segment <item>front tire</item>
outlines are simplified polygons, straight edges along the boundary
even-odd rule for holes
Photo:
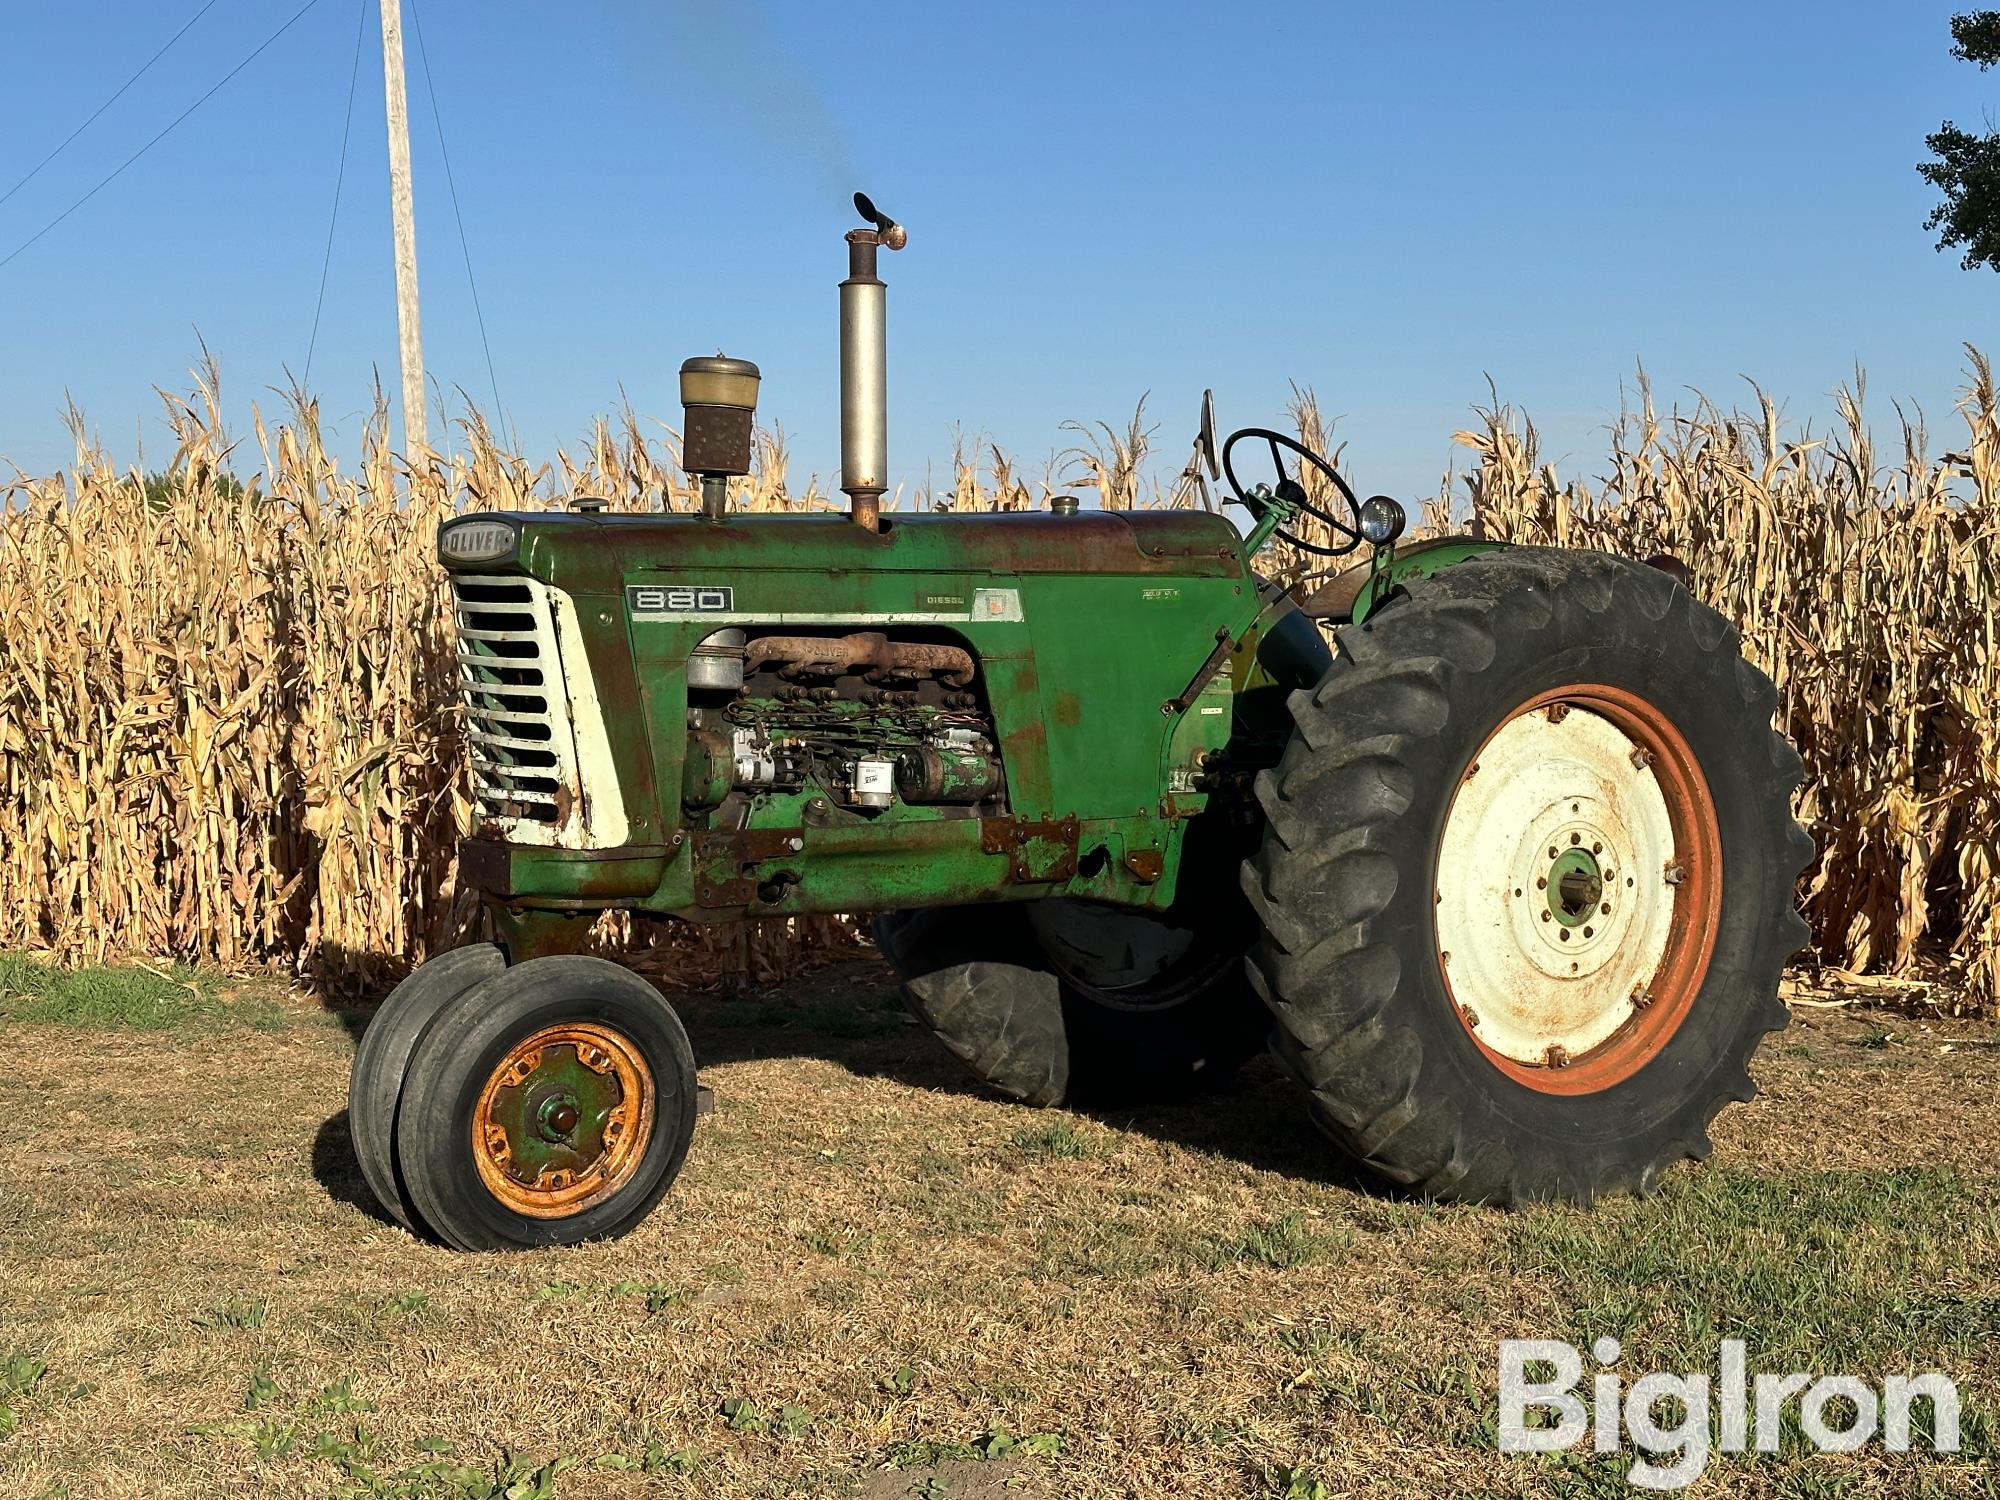
[[[411,1202],[395,1152],[395,1124],[404,1078],[411,1055],[440,1012],[459,995],[505,969],[505,954],[494,944],[474,944],[446,952],[418,966],[382,1001],[363,1033],[351,1068],[348,1111],[350,1139],[364,1178],[382,1206],[402,1227],[421,1234],[426,1230]]]
[[[1250,968],[1277,1021],[1280,1057],[1308,1091],[1315,1119],[1343,1148],[1381,1174],[1436,1198],[1512,1202],[1650,1190],[1667,1164],[1708,1154],[1707,1124],[1726,1102],[1753,1096],[1747,1065],[1763,1035],[1788,1020],[1776,991],[1782,964],[1808,936],[1794,909],[1794,881],[1813,848],[1789,812],[1800,760],[1770,726],[1776,696],[1768,679],[1738,655],[1735,631],[1664,573],[1603,555],[1516,548],[1444,571],[1340,634],[1340,653],[1317,689],[1292,696],[1296,733],[1278,767],[1258,778],[1268,832],[1244,882],[1264,928]]]
[[[572,1244],[621,1236],[644,1219],[679,1174],[693,1133],[698,1092],[692,1050],[678,1016],[651,985],[626,969],[594,957],[544,957],[507,969],[457,996],[436,1018],[411,1059],[396,1126],[396,1147],[413,1206],[438,1238],[461,1250],[482,1250]]]

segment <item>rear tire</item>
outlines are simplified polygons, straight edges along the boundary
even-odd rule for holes
[[[557,955],[514,966],[455,997],[440,1013],[411,1058],[396,1130],[396,1146],[412,1202],[423,1220],[445,1243],[467,1251],[569,1244],[616,1237],[635,1228],[672,1184],[685,1159],[695,1123],[697,1086],[692,1050],[677,1014],[651,985],[626,969],[597,958]]]
[[[1114,950],[1175,929],[1140,913],[1055,898],[1035,903],[927,909],[880,918],[876,925],[877,945],[904,980],[903,997],[914,1014],[984,1083],[1006,1096],[1041,1107],[1065,1103],[1133,1103],[1181,1097],[1225,1079],[1265,1044],[1271,1023],[1243,975],[1240,954],[1252,931],[1216,917],[1188,934],[1189,946],[1154,973],[1106,972],[1088,953],[1094,934],[1105,934]]]
[[[1709,1153],[1706,1127],[1725,1102],[1753,1097],[1747,1064],[1764,1034],[1787,1024],[1777,987],[1782,964],[1808,937],[1794,909],[1794,883],[1813,846],[1790,816],[1800,759],[1771,728],[1775,690],[1738,652],[1735,631],[1664,573],[1603,555],[1516,548],[1443,571],[1341,633],[1339,655],[1317,688],[1292,695],[1295,734],[1278,767],[1257,779],[1268,832],[1243,881],[1264,929],[1250,968],[1277,1021],[1280,1057],[1308,1092],[1315,1119],[1345,1150],[1381,1174],[1433,1198],[1509,1202],[1650,1190],[1671,1162]]]
[[[385,997],[364,1031],[351,1068],[348,1110],[350,1138],[364,1178],[383,1208],[403,1227],[417,1233],[427,1232],[411,1203],[395,1157],[394,1134],[397,1109],[410,1056],[441,1010],[459,995],[505,969],[505,955],[495,944],[476,944],[443,953],[420,965]]]

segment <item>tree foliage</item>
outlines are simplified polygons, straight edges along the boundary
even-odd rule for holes
[[[1973,134],[1947,121],[1925,141],[1934,159],[1917,167],[1921,175],[1944,193],[1944,200],[1927,217],[1925,228],[1940,231],[1938,249],[1963,248],[1962,264],[1968,269],[1983,264],[2000,271],[2000,133]],[[2000,63],[2000,11],[1986,10],[1956,15],[1951,22],[1954,56],[1985,69]]]

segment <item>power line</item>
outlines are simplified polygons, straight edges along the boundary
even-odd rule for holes
[[[417,0],[409,0],[419,54],[445,169],[464,262],[493,395],[495,420],[504,426],[505,420],[492,357],[453,176],[444,130],[429,66]]]
[[[320,0],[307,0],[278,29],[191,105],[105,177],[42,228],[0,260],[0,269],[5,267],[88,202],[175,129],[274,43],[301,18],[318,4]]]
[[[92,113],[4,194],[0,194],[0,205],[8,201],[120,98],[216,4],[217,0],[208,1],[134,73]]]
[[[308,351],[300,384],[302,389],[308,384],[324,302],[348,152],[359,64],[364,37],[368,0],[359,0],[356,36],[337,175]]]

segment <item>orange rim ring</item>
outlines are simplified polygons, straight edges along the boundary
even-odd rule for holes
[[[1708,973],[1721,921],[1722,857],[1719,823],[1707,779],[1685,737],[1652,703],[1625,689],[1593,683],[1567,685],[1541,692],[1512,711],[1490,731],[1470,760],[1475,763],[1491,739],[1514,720],[1559,702],[1601,716],[1652,757],[1651,767],[1667,808],[1676,859],[1684,869],[1664,950],[1649,988],[1654,998],[1606,1041],[1562,1067],[1532,1066],[1500,1054],[1481,1040],[1452,990],[1450,974],[1433,932],[1433,955],[1455,1018],[1488,1062],[1519,1084],[1544,1094],[1572,1097],[1602,1092],[1634,1076],[1660,1053],[1680,1030]]]
[[[514,1044],[490,1074],[475,1105],[471,1125],[473,1158],[482,1184],[505,1207],[524,1216],[545,1219],[572,1217],[616,1194],[632,1178],[648,1149],[654,1117],[654,1088],[651,1068],[622,1033],[598,1023],[572,1022],[541,1028]],[[620,1096],[605,1122],[603,1152],[583,1171],[575,1174],[543,1172],[532,1185],[510,1172],[512,1155],[505,1125],[495,1117],[500,1094],[532,1076],[547,1051],[572,1046],[581,1065],[616,1081]]]

